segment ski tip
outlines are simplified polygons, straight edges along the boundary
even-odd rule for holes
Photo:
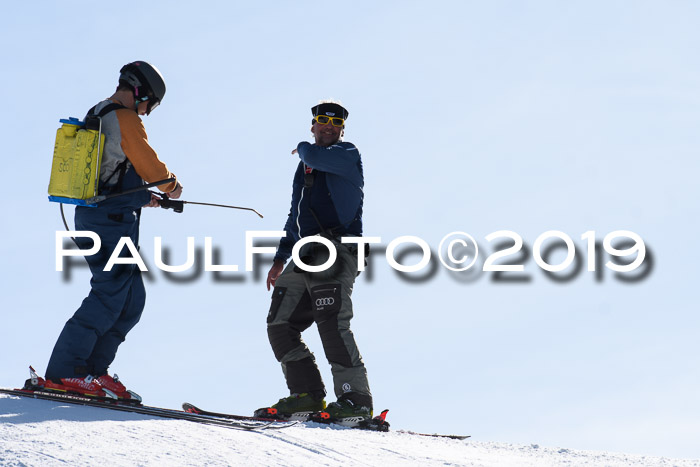
[[[182,404],[182,407],[183,411],[188,412],[186,413],[200,414],[201,412],[202,411],[192,404],[186,402]]]

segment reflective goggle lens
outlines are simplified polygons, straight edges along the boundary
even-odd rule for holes
[[[329,123],[330,122],[333,126],[338,127],[342,127],[344,124],[344,119],[336,117],[330,117],[323,115],[319,115],[315,117],[316,122],[317,122],[324,125]]]
[[[153,99],[149,101],[148,106],[148,113],[149,113],[154,109],[159,106],[160,102],[161,101],[157,99]]]

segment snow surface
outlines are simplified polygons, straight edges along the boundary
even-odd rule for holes
[[[547,447],[467,440],[456,440],[416,436],[400,432],[380,433],[310,424],[304,424],[276,431],[249,432],[182,421],[56,402],[30,399],[0,394],[0,466],[104,465],[116,466],[157,465],[398,465],[534,466],[551,465],[623,466],[635,465],[664,466],[700,466],[700,460],[681,460],[606,452],[582,451]]]

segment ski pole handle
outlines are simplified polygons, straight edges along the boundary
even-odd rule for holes
[[[164,193],[160,195],[163,197],[157,201],[162,209],[173,209],[177,213],[182,213],[184,209],[184,201],[173,200],[169,198],[167,194]]]

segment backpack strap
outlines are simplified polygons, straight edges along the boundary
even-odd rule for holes
[[[121,104],[112,102],[104,107],[102,109],[97,115],[100,118],[111,112],[122,108],[127,108]],[[94,110],[95,106],[92,110],[94,115]]]
[[[96,115],[95,111],[97,106],[93,106],[87,113],[85,125],[86,129],[98,131],[100,130],[100,121],[104,116],[113,111],[124,108],[127,108],[121,104],[112,102],[103,107]],[[117,183],[117,191],[122,192],[122,181],[127,168],[128,159],[126,159],[118,165],[116,169],[103,184],[106,185],[113,179],[115,174],[118,174]]]
[[[106,115],[111,112],[126,107],[120,104],[116,103],[110,103],[101,109],[99,113],[95,114],[96,106],[93,106],[87,113],[85,125],[86,129],[98,131],[100,124],[99,120]]]

